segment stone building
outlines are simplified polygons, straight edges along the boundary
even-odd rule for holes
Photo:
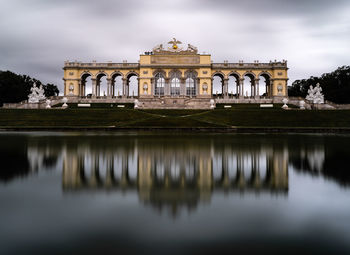
[[[146,108],[159,106],[174,105],[179,107],[194,106],[205,107],[211,99],[221,100],[235,102],[259,102],[263,99],[267,102],[279,101],[287,95],[288,70],[286,61],[271,61],[267,63],[260,63],[256,61],[252,63],[245,63],[241,60],[237,63],[230,63],[226,61],[222,63],[213,63],[210,54],[198,53],[197,48],[189,44],[185,49],[180,47],[181,42],[174,39],[168,43],[170,47],[164,48],[162,44],[154,47],[152,51],[141,54],[138,63],[129,63],[125,61],[121,63],[99,63],[95,61],[88,63],[66,61],[64,65],[64,95],[83,99],[88,98],[92,100],[102,100],[109,102],[138,98],[140,105]],[[137,76],[137,92],[130,94],[130,78]],[[213,81],[217,76],[221,83],[220,94],[213,89]],[[107,81],[107,88],[101,91],[101,79],[105,77]],[[86,81],[90,76],[92,84],[91,90],[87,91]],[[122,89],[117,90],[116,78],[122,79]],[[258,90],[263,81],[264,92]],[[245,80],[249,80],[249,86],[245,85]]]

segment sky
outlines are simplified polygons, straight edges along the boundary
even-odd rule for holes
[[[0,0],[0,70],[9,70],[16,73],[29,75],[46,83],[55,83],[61,91],[63,87],[63,68],[64,60],[90,62],[94,60],[101,62],[121,62],[125,59],[129,62],[137,62],[140,54],[151,50],[156,44],[165,44],[174,37],[183,42],[185,46],[189,43],[198,47],[199,52],[211,53],[213,62],[237,62],[241,60],[252,63],[255,59],[265,63],[271,60],[288,60],[290,84],[295,80],[306,78],[335,70],[338,66],[350,65],[350,0],[239,0],[123,0]]]

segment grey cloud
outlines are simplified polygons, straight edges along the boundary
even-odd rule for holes
[[[155,44],[167,42],[169,38],[176,37],[184,42],[198,46],[199,50],[211,53],[213,60],[217,62],[225,60],[234,61],[241,59],[248,61],[258,59],[262,61],[287,58],[289,62],[291,83],[295,78],[306,78],[311,75],[318,75],[335,67],[350,63],[350,51],[347,46],[350,42],[350,18],[344,14],[344,10],[350,10],[350,4],[348,0],[327,1],[323,0],[264,0],[247,0],[243,1],[221,0],[149,0],[145,1],[135,0],[122,1],[118,0],[51,0],[12,0],[2,4],[0,11],[0,70],[9,69],[17,73],[28,74],[43,81],[58,84],[62,90],[63,63],[66,59],[84,61],[123,61],[136,62],[140,53],[151,50]]]

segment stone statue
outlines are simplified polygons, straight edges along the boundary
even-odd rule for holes
[[[197,53],[198,51],[197,47],[194,46],[190,44],[188,44],[188,49],[187,50],[191,52]]]
[[[306,99],[310,101],[315,104],[324,104],[324,95],[322,93],[322,87],[321,89],[319,82],[318,84],[317,82],[316,87],[314,87],[311,85],[308,91],[308,96],[307,94]]]
[[[51,100],[47,99],[46,102],[46,109],[50,109],[51,107],[50,103],[51,105]]]
[[[31,94],[28,95],[28,102],[31,103],[39,103],[40,99],[41,100],[47,99],[46,98],[44,94],[44,90],[41,84],[39,88],[38,88],[35,82],[33,86],[31,89]]]
[[[182,44],[182,42],[177,40],[175,39],[177,38],[173,38],[173,40],[168,42],[168,44],[172,44],[172,47],[167,48],[171,51],[181,51],[182,49],[183,48],[179,48],[178,45],[178,44]]]
[[[163,45],[164,44],[160,44],[158,45],[153,48],[153,52],[160,52],[164,50]]]
[[[211,99],[210,102],[210,108],[213,109],[215,108],[215,103],[214,99]]]
[[[282,103],[283,101],[283,105],[282,108],[284,109],[288,109],[288,105],[286,104],[290,101],[286,98],[283,98]]]
[[[63,103],[62,108],[64,109],[68,108],[67,101],[68,103],[68,99],[65,97],[63,97],[62,101]]]
[[[136,99],[134,101],[134,109],[138,109],[139,107],[139,101],[140,100]]]

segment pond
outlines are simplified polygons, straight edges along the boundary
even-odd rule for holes
[[[147,133],[137,132],[109,133],[1,132],[0,137],[0,204],[0,240],[1,254],[118,254],[227,254],[292,254],[303,252],[322,254],[350,254],[350,170],[348,165],[350,153],[350,135],[280,134],[219,134],[197,133]]]

